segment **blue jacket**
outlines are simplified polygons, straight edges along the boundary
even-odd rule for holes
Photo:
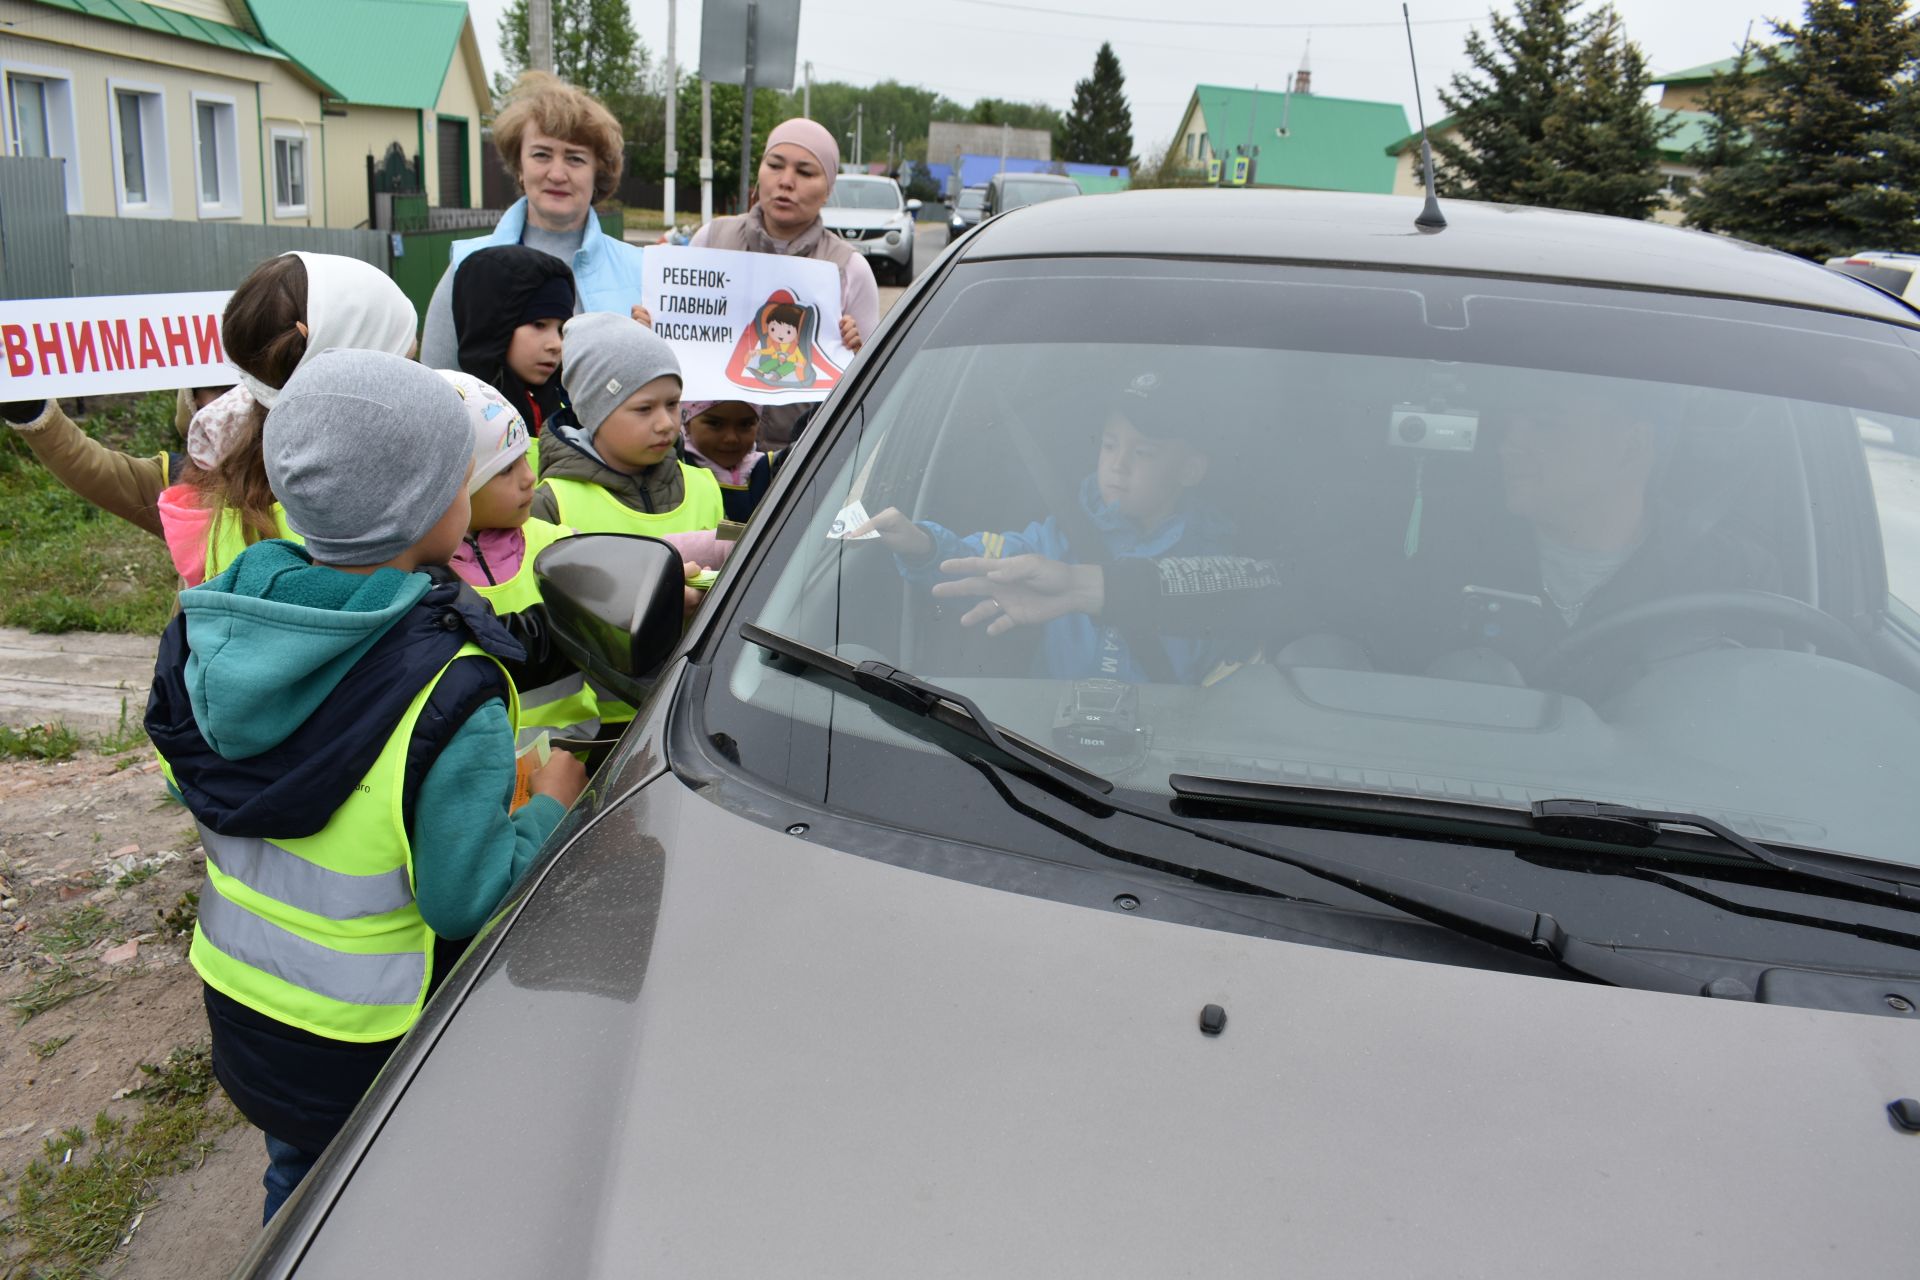
[[[1092,557],[1076,555],[1057,519],[1052,516],[1017,533],[958,535],[932,521],[916,522],[934,541],[934,551],[924,558],[899,563],[909,580],[929,585],[942,577],[938,565],[948,558],[988,555],[996,559],[1031,553],[1070,563],[1083,563],[1090,559],[1150,559],[1167,556],[1222,555],[1230,550],[1230,526],[1222,516],[1196,507],[1182,510],[1154,530],[1144,534],[1099,497],[1096,477],[1089,475],[1080,487],[1079,502],[1088,521],[1104,542],[1104,555]],[[1077,612],[1045,624],[1035,675],[1056,679],[1111,678],[1137,683],[1156,678],[1130,649],[1127,639],[1116,629]],[[1175,682],[1197,684],[1216,663],[1205,640],[1187,637],[1159,637]]]
[[[322,827],[368,771],[412,700],[469,638],[494,656],[518,661],[525,653],[479,596],[460,584],[390,569],[360,576],[314,565],[300,547],[278,539],[254,545],[209,583],[181,593],[181,611],[163,635],[145,723],[149,736],[170,765],[181,797],[196,819],[222,834],[271,838],[309,836]],[[423,918],[442,939],[475,934],[562,816],[562,806],[538,795],[509,818],[515,771],[514,742],[499,668],[476,658],[454,663],[429,700],[409,745],[405,814],[414,852],[415,891]]]
[[[590,214],[585,227],[584,237],[570,264],[575,278],[575,286],[583,311],[625,314],[642,300],[641,248],[607,236],[601,229],[597,216]],[[528,205],[523,196],[508,209],[490,235],[455,241],[451,246],[451,267],[455,272],[468,255],[482,248],[520,244],[525,231]]]

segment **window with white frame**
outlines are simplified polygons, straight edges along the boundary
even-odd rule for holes
[[[163,95],[157,87],[109,80],[111,110],[110,117],[117,204],[122,215],[164,217],[171,214],[171,192],[167,154]]]
[[[195,94],[193,98],[194,118],[194,150],[198,209],[203,218],[240,217],[243,211],[239,166],[237,106],[234,100],[216,95]]]
[[[69,73],[61,69],[9,63],[0,65],[4,80],[6,153],[19,156],[63,159],[68,210],[77,212],[81,210],[78,154],[72,81]]]
[[[280,217],[303,216],[308,212],[308,142],[304,131],[276,129],[273,134],[273,154],[275,215]]]

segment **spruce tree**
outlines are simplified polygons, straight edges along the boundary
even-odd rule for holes
[[[1640,48],[1627,38],[1611,6],[1581,14],[1581,0],[1519,0],[1513,15],[1491,14],[1491,39],[1475,30],[1468,35],[1467,53],[1474,72],[1457,73],[1439,96],[1454,119],[1454,134],[1436,140],[1436,178],[1441,194],[1646,219],[1662,204],[1659,145],[1674,129],[1645,98],[1652,79]]]
[[[1781,43],[1759,50],[1751,67],[1716,81],[1707,104],[1715,119],[1707,141],[1694,155],[1706,170],[1686,209],[1689,225],[1745,238],[1817,260],[1866,248],[1920,252],[1920,131],[1920,103],[1912,82],[1920,66],[1920,21],[1906,15],[1904,0],[1808,0],[1802,24],[1773,24]]]
[[[1109,43],[1103,42],[1095,57],[1091,77],[1076,82],[1072,106],[1055,134],[1054,147],[1056,160],[1137,168],[1137,160],[1132,151],[1131,115],[1124,92],[1124,77],[1121,66]]]

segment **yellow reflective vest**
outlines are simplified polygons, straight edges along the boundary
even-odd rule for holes
[[[311,836],[286,839],[231,837],[200,827],[208,875],[188,956],[206,984],[265,1016],[329,1039],[369,1044],[400,1037],[416,1022],[430,987],[435,936],[419,912],[413,889],[412,849],[402,812],[408,747],[426,701],[447,670],[444,666],[412,701],[372,766],[323,828]],[[469,642],[448,663],[475,656],[491,658]],[[509,716],[518,719],[518,701],[509,679]]]
[[[555,737],[593,739],[601,731],[595,696],[580,672],[574,670],[564,677],[521,694],[521,711],[516,726],[518,747],[526,747],[543,732]],[[490,604],[497,615],[503,616],[530,608],[541,600],[534,570],[535,557],[548,546],[574,533],[573,529],[530,517],[522,528],[526,544],[516,574],[501,583],[474,586],[474,590]]]
[[[684,494],[681,504],[669,512],[647,513],[628,507],[603,486],[570,477],[549,477],[541,482],[554,494],[558,522],[582,533],[619,533],[655,536],[672,533],[715,530],[725,517],[723,501],[717,480],[709,470],[680,462]]]
[[[644,513],[625,505],[601,484],[565,477],[550,477],[541,483],[552,490],[559,521],[581,533],[622,533],[655,536],[671,533],[715,530],[725,518],[723,498],[716,477],[707,469],[680,462],[684,491],[683,502],[670,512]],[[607,690],[597,692],[597,708],[603,729],[631,722],[636,711]]]
[[[232,564],[252,543],[246,535],[246,527],[237,511],[223,504],[216,512],[209,527],[204,577],[209,582]],[[277,538],[303,545],[303,539],[288,525],[283,507],[276,501],[272,509]]]

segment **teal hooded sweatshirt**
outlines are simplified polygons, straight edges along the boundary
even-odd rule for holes
[[[434,585],[426,575],[384,568],[363,576],[313,564],[299,546],[270,540],[247,549],[223,574],[180,595],[188,651],[183,674],[193,719],[208,745],[224,760],[244,760],[280,745],[326,704],[343,678],[385,632],[409,613]],[[415,897],[426,924],[442,938],[463,939],[478,933],[562,817],[565,809],[551,797],[536,795],[516,812],[508,812],[515,785],[515,738],[505,705],[494,697],[482,703],[453,734],[419,783],[413,811],[412,848]]]

